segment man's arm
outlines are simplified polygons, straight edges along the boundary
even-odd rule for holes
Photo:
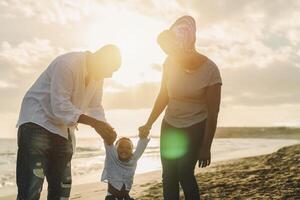
[[[96,90],[91,100],[88,105],[86,112],[87,116],[94,118],[98,121],[100,121],[100,123],[96,123],[96,126],[93,126],[98,133],[99,134],[100,134],[106,144],[111,145],[115,140],[117,135],[111,125],[107,123],[105,116],[104,110],[102,104],[102,99],[103,81],[97,81],[96,85]]]
[[[81,110],[77,108],[72,104],[71,99],[73,88],[73,82],[72,73],[70,69],[66,66],[56,66],[54,70],[53,75],[51,80],[50,91],[50,100],[51,106],[55,120],[61,123],[69,126],[73,126],[79,123],[89,125],[94,128],[100,135],[102,137],[109,141],[107,143],[111,143],[116,139],[116,134],[113,129],[106,123],[98,120],[92,117],[85,115]]]
[[[88,125],[94,128],[99,135],[103,138],[105,142],[109,145],[113,144],[113,143],[116,139],[117,135],[113,128],[107,123],[96,119],[92,117],[82,114],[79,118],[78,123],[80,123]]]
[[[72,104],[71,99],[73,88],[73,82],[72,73],[70,69],[68,67],[64,66],[55,66],[51,79],[50,88],[50,103],[54,117],[54,120],[60,123],[70,126],[76,125],[77,122],[81,114],[83,114],[81,110],[77,108]]]
[[[86,113],[87,115],[97,119],[98,120],[105,122],[106,122],[105,113],[102,105],[103,85],[103,81],[97,81],[95,87],[97,87],[95,92],[92,98],[87,107]]]

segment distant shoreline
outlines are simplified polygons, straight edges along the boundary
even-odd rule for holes
[[[263,127],[246,127],[240,126],[242,127],[218,127],[215,134],[215,138],[271,138],[290,139],[296,139],[300,140],[300,127],[277,126]],[[151,137],[155,138],[159,138],[159,134],[152,134],[152,136]],[[80,139],[85,139],[92,138],[94,137],[80,137]],[[130,137],[136,137],[136,135],[126,134]],[[15,138],[1,138],[0,136],[0,139],[17,139]]]
[[[285,139],[295,139],[300,140],[300,128],[286,127],[246,127],[248,128],[242,127],[220,127],[216,130],[215,137],[216,138],[264,138]]]

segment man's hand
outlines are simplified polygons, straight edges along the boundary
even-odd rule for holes
[[[201,147],[199,152],[198,159],[198,165],[201,169],[202,168],[209,166],[211,162],[211,155],[210,148],[208,147],[202,146],[204,147]]]
[[[146,124],[147,125],[144,125],[140,127],[139,127],[138,131],[139,129],[139,137],[142,138],[147,138],[150,133],[151,127],[152,126],[150,126]]]
[[[97,122],[94,126],[94,128],[98,134],[102,137],[107,144],[111,145],[116,140],[117,136],[117,135],[114,129],[107,123],[101,121],[97,121]]]
[[[88,125],[94,128],[99,135],[104,139],[107,144],[111,145],[116,139],[117,135],[113,128],[107,123],[96,119],[92,117],[88,116],[84,114],[81,114],[78,120],[78,123],[80,123]]]

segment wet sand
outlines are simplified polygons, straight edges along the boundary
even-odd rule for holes
[[[196,175],[197,181],[201,191],[201,199],[265,199],[289,199],[293,200],[300,199],[300,145],[292,145],[294,146],[285,147],[272,154],[241,159],[230,161],[214,166],[208,171],[199,173]],[[140,192],[142,194],[136,199],[143,200],[158,200],[162,199],[162,186],[160,181],[147,184],[147,188]],[[182,193],[180,199],[184,199]]]

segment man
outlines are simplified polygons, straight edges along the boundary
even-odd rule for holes
[[[17,126],[18,130],[17,178],[18,194],[17,199],[22,200],[28,200],[39,199],[45,175],[48,182],[48,199],[54,200],[59,199],[68,199],[70,195],[71,185],[71,167],[70,163],[75,145],[74,131],[79,123],[88,125],[95,129],[100,136],[111,144],[116,140],[116,134],[113,128],[106,122],[103,108],[101,104],[102,96],[103,82],[104,78],[109,78],[121,66],[121,57],[119,49],[113,45],[106,45],[94,53],[88,52],[72,52],[57,57],[40,76],[26,94],[23,100]]]

